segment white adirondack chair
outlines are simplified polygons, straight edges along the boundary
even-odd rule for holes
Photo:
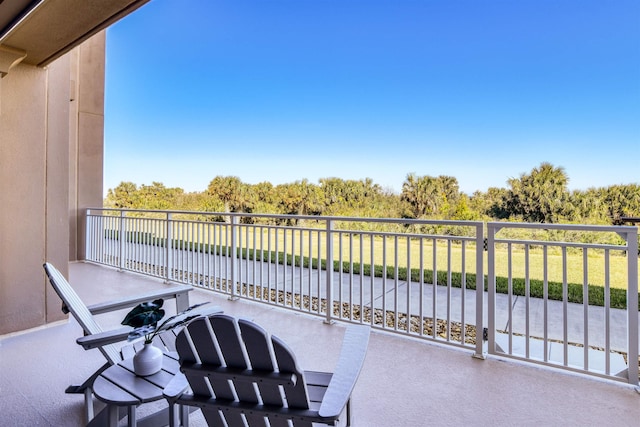
[[[283,341],[274,336],[270,337],[261,327],[247,320],[238,320],[226,315],[214,315],[193,321],[178,334],[176,344],[183,375],[176,375],[166,388],[164,393],[170,404],[172,427],[178,424],[177,405],[200,407],[209,425],[234,427],[257,426],[285,427],[289,425],[311,427],[313,422],[334,426],[344,420],[348,426],[351,422],[351,394],[364,362],[369,336],[369,326],[352,326],[347,328],[335,373],[304,371],[298,366],[294,354]]]
[[[71,313],[84,331],[85,336],[77,339],[77,343],[83,346],[85,350],[96,348],[103,354],[107,362],[82,384],[69,386],[66,390],[67,393],[83,393],[85,400],[85,407],[87,422],[94,418],[92,387],[95,378],[108,367],[134,355],[136,350],[135,346],[129,345],[118,347],[114,343],[126,341],[131,328],[127,327],[106,331],[97,322],[94,315],[126,308],[131,308],[140,303],[158,299],[175,299],[177,313],[189,307],[189,293],[193,288],[182,285],[166,287],[154,292],[129,298],[87,306],[80,298],[60,271],[51,264],[46,262],[44,268],[51,284],[62,301],[62,312]],[[158,336],[154,343],[168,351],[175,351],[175,331],[170,331]],[[207,313],[222,311],[218,307],[210,307]]]

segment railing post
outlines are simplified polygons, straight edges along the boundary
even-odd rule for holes
[[[238,276],[238,257],[242,255],[238,253],[237,237],[237,233],[239,218],[236,216],[231,216],[231,231],[230,254],[231,270],[230,275],[231,289],[231,293],[228,300],[236,300],[239,298],[236,294],[236,283]]]
[[[638,361],[639,346],[638,335],[638,235],[635,230],[627,233],[626,239],[627,243],[628,280],[627,291],[627,306],[628,328],[628,379],[629,383],[638,386],[638,376],[639,372]]]
[[[91,245],[91,240],[90,231],[92,228],[91,210],[87,208],[85,216],[85,260],[95,261],[94,256],[95,258],[95,249],[93,245]],[[103,234],[103,238],[102,242],[104,245],[104,231]]]
[[[126,233],[124,221],[125,215],[125,211],[121,210],[120,212],[119,227],[119,239],[118,257],[119,261],[118,265],[119,271],[123,271],[125,266],[124,257],[124,249],[126,238]]]
[[[165,278],[165,282],[169,282],[171,277],[171,273],[173,269],[173,228],[172,213],[167,213],[166,224],[165,233],[166,231],[166,246],[165,253],[166,261]]]
[[[495,224],[487,223],[487,247],[488,253],[487,257],[488,275],[488,311],[487,315],[488,325],[488,348],[487,350],[489,354],[495,354],[495,335],[496,327],[495,320],[496,312],[495,314],[496,294],[495,257],[495,235],[499,229]],[[482,333],[485,331],[479,331]]]
[[[333,324],[334,322],[332,318],[333,314],[333,298],[332,294],[333,284],[333,261],[334,257],[333,246],[333,234],[334,224],[333,220],[327,220],[326,227],[326,252],[325,256],[326,276],[326,288],[325,292],[326,296],[326,317],[324,321],[325,324]]]
[[[484,264],[483,260],[484,256],[484,235],[483,224],[481,223],[476,226],[476,349],[473,358],[484,359],[486,358],[486,351],[484,337]],[[466,287],[466,282],[461,285]]]

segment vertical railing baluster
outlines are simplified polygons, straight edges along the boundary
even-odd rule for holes
[[[126,239],[126,234],[124,220],[125,222],[125,211],[120,211],[119,232],[118,234],[119,238],[119,245],[118,252],[119,262],[118,267],[121,272],[124,268],[125,265],[124,260],[124,247]]]
[[[342,319],[343,317],[342,309],[343,299],[343,276],[344,278],[343,269],[343,234],[339,231],[337,232],[338,240],[338,294],[337,298],[338,308],[338,313],[337,318]]]
[[[548,245],[544,245],[543,248],[543,317],[544,321],[543,326],[543,337],[544,357],[544,361],[547,362],[549,361],[549,316],[548,307],[549,289],[548,274],[549,270],[548,263]]]
[[[447,286],[446,293],[447,291],[446,299],[447,297],[446,304],[447,304],[446,311],[446,341],[451,341],[451,334],[452,320],[451,316],[452,306],[452,242],[449,238],[447,241]]]
[[[309,244],[308,251],[309,251],[307,259],[308,259],[308,270],[309,274],[307,287],[308,291],[307,296],[309,300],[309,305],[307,311],[311,311],[311,303],[313,300],[313,295],[311,295],[311,284],[312,280],[311,278],[313,270],[313,262],[312,264],[313,256],[313,234],[310,229],[307,233],[309,237]],[[302,249],[302,233],[300,236],[300,246]],[[302,274],[303,270],[301,266],[300,271],[300,276],[302,279]],[[302,290],[302,283],[300,286]]]
[[[322,236],[320,231],[318,231],[317,236],[317,279],[316,283],[317,307],[317,313],[320,314],[322,309],[321,304],[322,274]]]
[[[562,246],[562,281],[563,293],[562,297],[563,307],[563,362],[564,366],[568,366],[568,271],[567,250],[566,246]]]
[[[406,264],[406,274],[407,278],[406,283],[407,283],[406,296],[406,330],[407,334],[411,334],[411,279],[412,281],[411,272],[411,238],[407,235]]]
[[[628,347],[627,351],[629,363],[629,370],[628,375],[629,383],[638,386],[639,380],[639,367],[637,362],[639,350],[638,327],[638,249],[638,235],[636,229],[626,233],[627,249],[627,307],[628,329]]]
[[[172,249],[173,245],[173,226],[172,213],[168,212],[166,216],[166,232],[165,246],[166,265],[164,277],[165,281],[167,282],[171,280],[171,274],[173,267],[173,253]]]
[[[353,271],[354,267],[353,256],[353,233],[349,233],[349,283],[348,304],[349,308],[348,313],[348,319],[353,321],[353,298],[354,276]]]
[[[513,251],[512,244],[510,241],[507,245],[508,257],[507,255],[508,275],[508,308],[507,306],[508,314],[508,354],[511,355],[513,354],[513,279],[512,275],[513,263]]]
[[[399,283],[399,267],[398,263],[399,245],[398,236],[394,234],[394,313],[393,317],[394,317],[393,327],[394,331],[398,331],[399,311],[398,303],[399,297],[398,291]]]
[[[287,306],[287,299],[288,277],[288,246],[287,233],[288,229],[285,227],[283,230],[283,306]]]
[[[530,327],[530,258],[529,253],[530,245],[526,243],[524,248],[525,264],[525,354],[528,359],[530,356],[530,344],[531,340]]]
[[[329,219],[326,222],[326,245],[325,249],[326,281],[325,285],[326,305],[326,317],[324,323],[331,324],[334,322],[332,318],[333,312],[333,297],[332,293],[333,285],[333,256],[334,258],[333,249],[333,234],[334,224],[333,220]],[[320,305],[320,299],[318,304]]]
[[[437,293],[438,281],[437,258],[438,260],[437,251],[437,240],[434,238],[432,238],[432,332],[431,337],[436,340],[438,327],[437,306],[437,299],[438,301]]]
[[[257,281],[257,272],[256,274],[257,266],[257,247],[256,249],[257,243],[257,233],[258,227],[252,227],[253,232],[252,235],[253,239],[252,246],[252,263],[253,269],[252,273],[252,278],[254,293],[254,299],[257,299],[259,290],[259,287]]]
[[[467,243],[464,239],[461,243],[461,284],[460,289],[461,299],[460,304],[461,316],[460,320],[461,338],[461,344],[464,345],[466,340],[466,243]]]
[[[359,323],[364,323],[364,295],[363,297],[364,289],[364,235],[361,233],[359,236],[359,247],[360,251],[359,262],[360,266],[359,287],[359,310],[360,316]]]
[[[491,223],[487,224],[487,244],[488,254],[487,258],[488,276],[488,345],[488,354],[497,354],[495,337],[496,331],[496,297],[495,250],[495,235],[499,230],[498,226]],[[482,331],[476,331],[476,335],[484,333]]]
[[[238,253],[237,240],[238,216],[231,216],[231,222],[230,229],[231,237],[230,254],[231,270],[230,275],[231,287],[229,300],[235,300],[239,297],[236,296],[236,283],[238,276]]]
[[[588,265],[588,248],[582,248],[583,258],[583,320],[584,326],[583,326],[584,362],[583,362],[585,370],[589,370],[589,306]]]
[[[267,239],[267,277],[268,297],[268,301],[271,302],[271,295],[272,283],[271,279],[272,261],[272,252],[271,248],[272,244],[271,245],[272,237],[272,228],[269,227],[267,230],[268,234]],[[277,301],[277,295],[276,297],[276,303]],[[277,264],[276,268],[277,270]],[[277,263],[277,259],[276,262]]]
[[[604,277],[605,281],[604,288],[604,301],[605,321],[605,325],[604,329],[605,333],[605,373],[610,374],[611,365],[610,361],[611,347],[611,306],[610,293],[611,289],[610,286],[610,251],[605,248],[604,271]]]
[[[419,282],[419,320],[418,318],[419,332],[418,330],[420,336],[424,336],[424,276],[424,243],[425,245],[424,238],[420,237],[418,241],[419,241],[419,275],[420,273]]]
[[[375,236],[371,234],[370,245],[370,298],[370,325],[373,326],[375,325],[375,279],[376,275],[375,270],[375,255],[374,244]]]

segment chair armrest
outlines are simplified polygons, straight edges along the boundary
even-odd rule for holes
[[[87,307],[92,314],[99,314],[126,308],[133,307],[139,303],[151,301],[159,298],[168,299],[176,298],[176,308],[177,312],[182,311],[189,307],[189,298],[188,293],[192,290],[192,286],[179,285],[162,289],[148,293],[119,300],[105,302],[92,305]]]
[[[97,348],[110,344],[127,340],[128,336],[132,329],[130,326],[103,332],[81,337],[76,340],[77,344],[81,345],[86,350]]]
[[[339,359],[336,367],[320,406],[319,413],[320,417],[334,418],[338,417],[347,403],[354,387],[363,365],[367,350],[370,332],[369,326],[349,326],[346,330]]]
[[[174,375],[174,376],[163,390],[163,396],[171,403],[177,399],[188,389],[189,385],[185,375],[179,372]]]
[[[81,337],[76,340],[77,344],[81,345],[86,350],[102,347],[102,346],[128,340],[128,336],[132,329],[133,328],[127,326],[122,328],[103,332]],[[223,313],[222,307],[216,306],[212,306],[206,305],[195,309],[189,314],[194,315],[207,316],[213,314]]]

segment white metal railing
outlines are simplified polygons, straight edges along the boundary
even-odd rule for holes
[[[487,224],[488,248],[488,353],[556,366],[573,371],[584,372],[599,376],[621,378],[638,385],[638,232],[636,227],[539,224],[491,222]],[[544,230],[567,233],[614,234],[622,238],[620,243],[579,243],[556,240],[527,239],[499,236],[517,230]],[[589,305],[591,296],[603,300],[603,306]],[[611,264],[615,261],[624,271],[614,271]],[[505,276],[498,278],[496,271],[507,271]],[[626,309],[611,308],[625,302]],[[594,263],[602,263],[602,269],[593,268]],[[502,256],[497,256],[498,246],[502,246]],[[505,293],[496,292],[500,284]],[[594,282],[602,285],[593,286]]]
[[[230,298],[245,298],[323,317],[329,323],[338,320],[369,325],[376,328],[473,349],[482,356],[483,342],[475,339],[475,331],[484,329],[481,307],[483,303],[483,224],[479,222],[408,220],[180,212],[162,212],[92,209],[87,211],[87,260],[228,294]],[[456,227],[466,235],[429,234],[419,231],[425,227]],[[400,231],[376,231],[395,227]],[[217,221],[203,221],[210,217]]]
[[[132,210],[94,209],[87,210],[87,260],[227,294],[232,299],[243,298],[319,316],[329,323],[336,320],[364,324],[395,333],[470,349],[481,359],[487,352],[614,379],[638,383],[638,365],[631,362],[621,375],[617,357],[638,360],[638,291],[637,256],[624,257],[619,254],[637,254],[637,229],[633,227],[610,227],[388,219]],[[626,302],[633,310],[611,308],[612,283],[603,276],[604,308],[588,305],[590,264],[604,261],[606,276],[612,276],[611,259],[617,269],[621,258],[625,259]],[[500,231],[523,229],[617,233],[625,243],[605,245],[501,238]],[[580,257],[584,271],[580,286],[587,297],[584,303],[572,303],[569,294],[577,287],[570,278],[575,258]],[[562,287],[559,302],[548,290]],[[575,352],[580,352],[582,363],[576,363]],[[619,317],[625,317],[624,328],[619,327]],[[552,274],[560,274],[559,286]],[[553,266],[559,256],[560,269]],[[485,268],[489,275],[485,289]]]

